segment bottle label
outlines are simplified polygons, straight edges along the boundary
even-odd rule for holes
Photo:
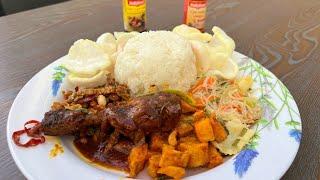
[[[185,24],[194,27],[198,29],[204,29],[205,24],[206,12],[206,8],[207,4],[206,0],[201,1],[185,0],[185,8],[184,6],[185,12]]]
[[[146,0],[123,0],[123,15],[124,27],[126,31],[137,31],[141,32],[145,30],[146,16]]]
[[[136,6],[143,5],[144,4],[144,0],[128,0],[129,7],[130,6]]]

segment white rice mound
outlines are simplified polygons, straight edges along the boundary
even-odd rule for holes
[[[115,79],[120,83],[127,84],[133,94],[147,93],[150,86],[155,85],[159,87],[169,86],[170,89],[175,89],[185,91],[189,89],[192,83],[196,80],[197,72],[195,62],[195,56],[193,52],[189,41],[174,33],[169,31],[152,31],[148,32],[144,32],[130,39],[124,47],[123,51],[120,52],[117,58],[115,66]]]

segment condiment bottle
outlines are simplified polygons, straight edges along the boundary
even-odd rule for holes
[[[207,0],[185,0],[184,3],[184,24],[194,27],[204,32],[206,14]]]
[[[146,17],[146,0],[123,0],[123,17],[124,27],[125,31],[136,31],[140,32],[145,31]]]

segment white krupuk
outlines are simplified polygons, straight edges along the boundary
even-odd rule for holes
[[[109,74],[112,67],[112,63],[109,56],[99,44],[93,41],[89,40],[80,39],[73,44],[70,49],[68,55],[64,58],[63,65],[69,72],[67,78],[70,83],[76,86],[83,87],[94,87],[99,86],[105,84],[106,80],[106,75]]]
[[[108,55],[112,55],[112,54],[116,53],[117,49],[117,42],[114,36],[110,33],[105,33],[103,34],[97,38],[97,41],[96,41],[103,49]]]
[[[235,44],[233,40],[221,29],[214,26],[212,30],[214,34],[212,38],[209,43],[205,43],[200,41],[195,40],[191,40],[192,47],[196,57],[197,61],[197,66],[198,74],[206,73],[208,74],[217,75],[227,79],[235,78],[238,73],[238,66],[232,59],[232,54],[235,48]]]
[[[203,42],[208,42],[212,39],[212,35],[211,35],[208,33],[203,33],[199,30],[195,28],[188,26],[184,24],[181,25],[177,26],[172,30],[172,31],[177,34],[184,37],[185,38],[189,40],[195,40]]]
[[[109,71],[103,70],[101,71],[99,71],[96,75],[88,77],[84,77],[78,76],[74,74],[69,74],[67,77],[68,82],[75,86],[84,87],[82,88],[87,88],[101,86],[105,84],[106,84],[107,78],[107,77],[110,73]]]

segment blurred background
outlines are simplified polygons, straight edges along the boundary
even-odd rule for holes
[[[0,16],[8,15],[11,14],[23,11],[40,7],[58,3],[66,1],[69,1],[67,0],[0,0]]]

